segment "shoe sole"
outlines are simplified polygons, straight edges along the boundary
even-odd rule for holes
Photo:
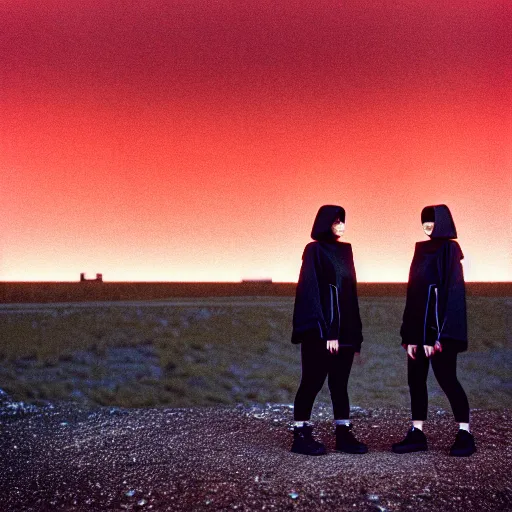
[[[459,457],[468,457],[477,452],[476,447],[474,450],[467,452],[462,452],[456,453],[450,452],[449,454],[450,456]]]

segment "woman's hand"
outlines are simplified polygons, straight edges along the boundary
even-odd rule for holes
[[[339,345],[339,343],[337,339],[335,340],[328,340],[327,343],[327,350],[328,350],[332,353],[338,353]]]
[[[424,352],[426,357],[429,358],[435,353],[435,347],[433,346],[428,345],[424,345]]]
[[[416,355],[417,345],[407,345],[407,353],[409,357],[414,360],[416,359]]]
[[[442,346],[439,340],[437,340],[434,345],[435,346],[424,346],[424,349],[426,357],[430,357],[434,355],[438,352],[442,352]]]

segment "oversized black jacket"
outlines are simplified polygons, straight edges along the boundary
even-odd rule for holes
[[[460,351],[467,350],[467,323],[464,276],[461,262],[463,254],[459,245],[453,238],[457,237],[454,223],[448,208],[444,205],[437,205],[427,208],[433,208],[435,213],[435,227],[430,240],[417,243],[410,269],[406,303],[400,334],[404,345],[433,345],[438,338],[443,347]]]
[[[330,228],[335,206],[323,206],[317,217],[312,236],[319,239],[308,244],[304,250],[294,306],[292,342],[297,343],[307,340],[327,340],[338,339],[341,346],[353,347],[355,351],[360,351],[363,336],[358,304],[356,275],[351,244],[341,243],[321,235],[322,231],[318,229],[322,214],[324,215],[323,223]]]

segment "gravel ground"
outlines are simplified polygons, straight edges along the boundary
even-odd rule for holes
[[[8,511],[84,510],[155,510],[160,511],[241,510],[348,510],[353,511],[442,510],[487,511],[510,510],[512,501],[511,450],[509,443],[511,410],[472,410],[472,422],[479,452],[469,458],[451,458],[446,454],[457,430],[450,413],[441,409],[431,410],[426,430],[430,445],[429,453],[397,455],[390,452],[390,444],[400,439],[408,427],[408,410],[353,409],[353,419],[357,436],[369,444],[370,452],[364,456],[334,453],[334,440],[330,409],[323,404],[315,407],[316,432],[330,450],[327,456],[313,458],[290,453],[292,408],[288,405],[171,409],[84,408],[74,404],[56,404],[37,407],[13,402],[4,396],[0,408],[1,442],[0,477],[0,509]]]

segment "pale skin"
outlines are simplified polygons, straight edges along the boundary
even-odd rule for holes
[[[331,228],[334,235],[338,238],[343,237],[345,230],[345,224],[338,219],[333,223]],[[328,340],[326,348],[333,354],[338,353],[339,349],[339,341],[336,339],[332,340]],[[356,364],[360,364],[360,353],[356,351]]]
[[[426,235],[430,236],[432,233],[433,232],[435,223],[433,222],[424,222],[422,225],[424,231]]]

